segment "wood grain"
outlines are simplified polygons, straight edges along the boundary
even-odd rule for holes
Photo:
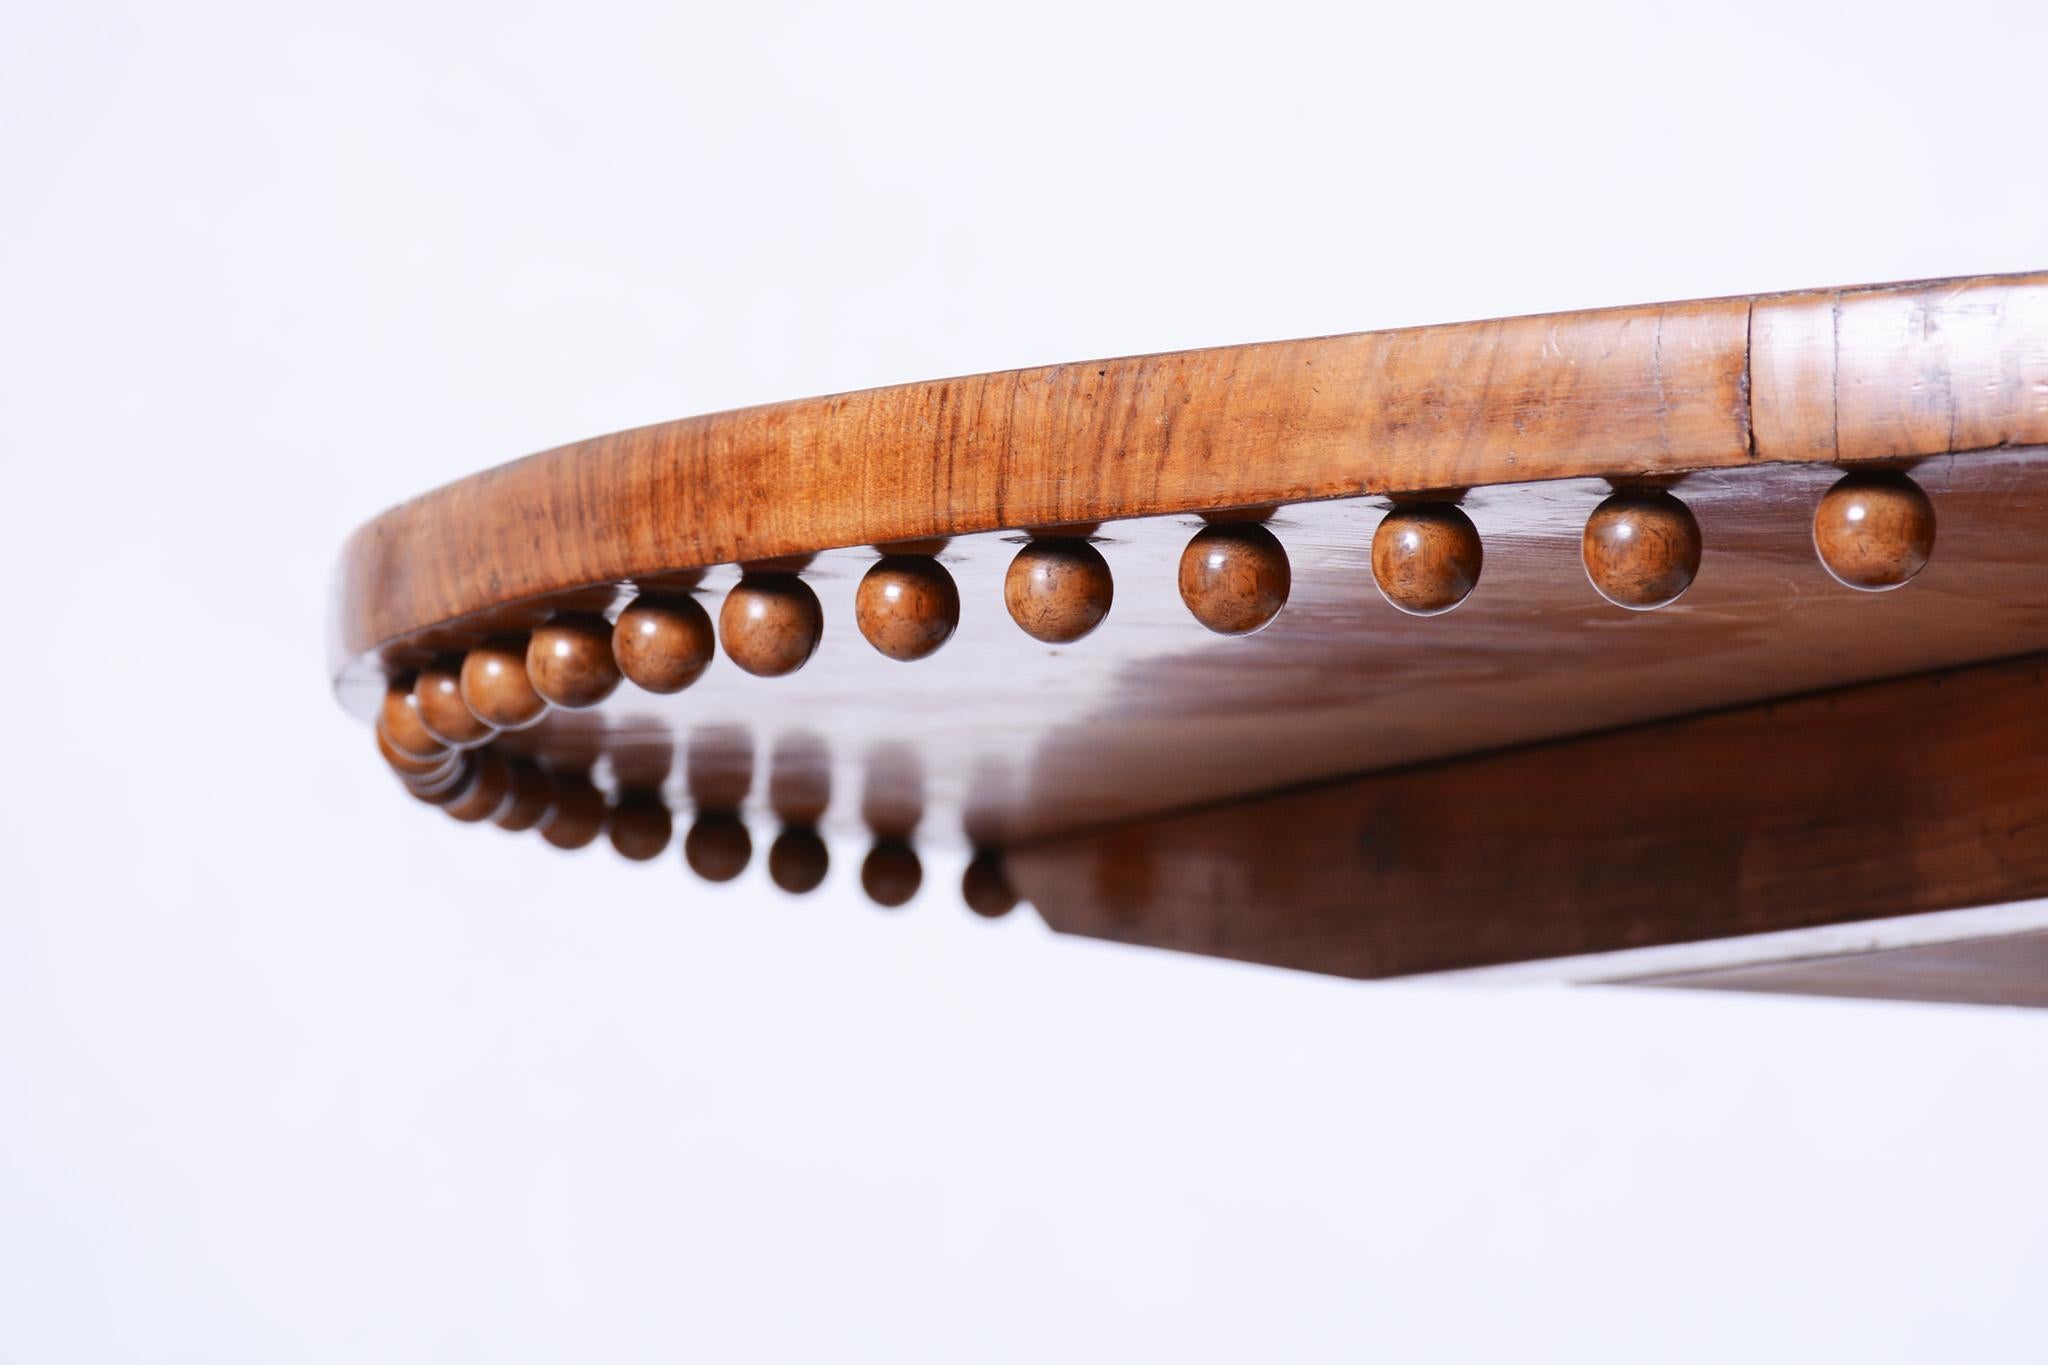
[[[1380,977],[1692,941],[2031,898],[2048,894],[2048,654],[1396,772],[1037,842],[1006,854],[1009,879],[1057,931],[1359,977]]]
[[[537,597],[690,568],[805,554],[828,548],[1365,494],[1462,488],[1520,480],[1676,473],[1775,461],[1873,460],[2048,441],[2048,276],[2028,275],[1600,310],[1058,365],[887,388],[691,418],[579,442],[455,483],[383,514],[350,539],[337,573],[334,668],[422,630]]]

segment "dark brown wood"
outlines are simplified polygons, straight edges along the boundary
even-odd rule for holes
[[[807,825],[792,825],[784,828],[772,843],[768,855],[768,867],[771,879],[778,888],[792,895],[806,895],[821,886],[829,870],[830,856],[827,844],[815,828]]]
[[[1071,644],[1089,635],[1107,617],[1114,599],[1112,572],[1098,550],[1082,538],[1039,538],[1022,547],[1012,559],[1004,580],[1004,602],[1011,617],[1028,636],[1048,644]]]
[[[592,612],[566,613],[536,628],[531,634],[525,664],[532,687],[550,704],[570,709],[581,709],[598,705],[618,687],[622,676],[612,654],[612,626],[605,618]]]
[[[646,691],[665,695],[683,691],[699,678],[715,657],[716,638],[709,614],[695,598],[687,595],[642,594],[623,609],[616,621],[613,637],[614,658],[625,677]]]
[[[439,772],[429,775],[402,777],[402,784],[407,792],[426,804],[444,807],[459,799],[468,791],[474,777],[475,753],[466,752],[450,752],[446,763]]]
[[[661,855],[670,844],[673,832],[672,815],[657,793],[637,791],[624,794],[612,807],[607,824],[607,833],[614,850],[631,861],[649,861]]]
[[[512,771],[506,759],[494,749],[485,748],[474,751],[468,766],[469,779],[457,796],[443,808],[449,816],[464,823],[477,823],[492,819],[502,809],[512,792]]]
[[[823,636],[824,618],[816,593],[794,573],[748,573],[727,595],[720,612],[718,634],[729,658],[744,671],[757,677],[782,677],[797,671],[813,656]]]
[[[1284,546],[1265,526],[1247,522],[1207,525],[1191,539],[1180,560],[1178,582],[1181,598],[1198,621],[1211,631],[1228,636],[1251,635],[1269,624],[1285,606],[1291,587],[1291,569]]]
[[[860,873],[863,890],[876,905],[885,908],[899,908],[914,898],[922,883],[922,862],[910,844],[900,839],[887,838],[877,840],[863,861]]]
[[[1055,930],[1359,977],[1380,977],[1692,941],[2031,898],[2048,894],[2048,656],[2036,656],[1406,770],[1042,841],[1007,853],[1010,879]]]
[[[864,638],[887,658],[905,662],[927,658],[950,639],[957,627],[960,613],[959,592],[951,576],[933,555],[890,554],[877,561],[861,579],[855,598],[856,622]]]
[[[554,783],[546,772],[529,761],[512,764],[512,794],[494,818],[494,823],[507,831],[522,832],[536,828],[546,820],[551,812],[554,798]]]
[[[529,642],[524,636],[486,640],[470,649],[464,657],[460,672],[461,699],[476,717],[499,730],[519,730],[538,722],[547,712],[547,702],[534,688],[525,668]]]
[[[582,773],[556,773],[551,775],[554,785],[554,799],[549,812],[538,827],[541,837],[553,846],[566,850],[582,849],[595,841],[604,830],[608,812],[608,804],[604,795]]]
[[[751,859],[752,841],[746,825],[740,817],[728,811],[704,811],[699,813],[686,835],[684,849],[686,863],[699,876],[716,884],[731,881],[743,872]]]
[[[451,660],[422,669],[415,680],[414,691],[419,721],[429,735],[451,748],[471,748],[487,743],[496,733],[496,729],[474,713],[463,698],[460,680],[460,662]]]
[[[1423,502],[1395,507],[1378,525],[1372,543],[1372,570],[1377,586],[1390,604],[1411,615],[1427,617],[1450,611],[1464,601],[1478,583],[1483,563],[1483,545],[1471,519],[1453,503]]]
[[[1600,504],[1589,518],[1582,539],[1582,557],[1589,580],[1605,601],[1632,610],[1650,610],[1668,606],[1682,595],[1697,575],[1704,547],[1698,522],[1682,501],[1661,489],[1622,489]]]
[[[1916,1001],[2048,1008],[2048,931],[1916,945],[1642,977],[1624,984]]]
[[[1933,552],[1936,524],[1934,509],[1926,494],[1905,474],[1895,471],[1863,471],[1848,474],[1821,499],[1813,525],[1816,551],[1831,575],[1845,586],[1867,591],[1885,591],[1905,585],[1925,567]]]
[[[974,913],[985,918],[1000,918],[1015,908],[1018,898],[1007,877],[1000,852],[995,850],[979,850],[970,861],[963,874],[962,887],[963,900]]]

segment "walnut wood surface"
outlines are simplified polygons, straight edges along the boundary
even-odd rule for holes
[[[1059,365],[809,399],[676,421],[573,444],[453,484],[387,512],[352,537],[338,568],[335,669],[370,651],[459,618],[555,593],[698,567],[964,533],[1552,478],[1670,473],[1782,461],[1868,460],[2048,442],[2048,276],[2025,275],[1610,309]]]
[[[2048,309],[2048,275],[1608,310],[1053,367],[750,409],[601,438],[468,479],[378,518],[344,552],[334,621],[339,692],[352,710],[379,717],[379,747],[413,794],[577,848],[609,829],[629,856],[655,850],[653,810],[689,821],[684,860],[718,881],[738,875],[774,830],[768,873],[796,894],[813,887],[844,834],[870,844],[861,879],[879,904],[898,904],[922,882],[917,846],[944,840],[983,851],[962,891],[982,914],[1008,906],[1007,852],[1034,858],[1075,833],[1264,793],[2048,648],[2048,451]],[[427,729],[420,706],[461,703],[504,732],[457,754]],[[1654,796],[1638,806],[1661,839],[1696,817]],[[1594,819],[1639,773],[1585,796]],[[1865,798],[1852,764],[1831,776],[1850,805]],[[733,669],[708,664],[710,617]],[[451,711],[442,736],[474,744]],[[1822,895],[1822,914],[1864,913]]]
[[[1055,930],[1352,976],[1376,977],[1635,948],[2031,898],[2048,894],[2048,656],[2037,656],[1395,772],[1043,841],[1007,852],[1009,878]]]
[[[1836,584],[1814,554],[1813,510],[1840,475],[1831,465],[1778,465],[1689,476],[1670,486],[1697,518],[1704,547],[1696,581],[1676,603],[1655,612],[1625,611],[1600,599],[1582,565],[1582,529],[1613,488],[1596,479],[1472,489],[1462,503],[1488,547],[1484,579],[1458,610],[1431,619],[1405,616],[1381,600],[1368,551],[1388,506],[1379,499],[1337,500],[1278,509],[1263,524],[1286,547],[1292,568],[1288,606],[1258,634],[1232,639],[1207,631],[1180,599],[1177,568],[1201,518],[1154,518],[1104,525],[1093,543],[1116,578],[1116,609],[1078,645],[1047,647],[1018,630],[1004,606],[1004,582],[1019,541],[1003,534],[955,537],[939,554],[961,596],[961,624],[943,650],[911,665],[884,658],[854,628],[857,586],[879,556],[869,548],[822,552],[805,567],[827,621],[816,655],[795,675],[762,680],[719,660],[686,692],[666,698],[627,684],[588,711],[560,711],[493,744],[560,769],[592,772],[601,788],[659,787],[683,820],[697,808],[739,810],[764,847],[782,824],[809,824],[862,845],[882,827],[920,842],[1000,846],[1138,815],[1382,769],[2048,648],[2048,453],[2026,450],[1934,457],[1912,471],[1941,514],[1940,546],[1925,571],[1899,591],[1869,595]],[[739,572],[727,566],[706,572],[694,592],[715,613]]]

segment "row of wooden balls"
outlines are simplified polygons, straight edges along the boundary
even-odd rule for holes
[[[412,759],[393,747],[379,727],[378,748],[410,794],[465,823],[490,822],[511,831],[536,830],[549,844],[567,851],[586,847],[605,836],[618,854],[634,862],[661,857],[675,837],[673,815],[658,791],[625,791],[611,801],[583,773],[552,773],[532,762],[507,759],[491,748],[446,752],[437,760]],[[752,861],[753,841],[745,821],[733,810],[699,809],[683,840],[684,861],[700,877],[719,884],[737,878]],[[821,886],[831,863],[827,844],[814,825],[785,824],[767,851],[770,880],[790,895],[805,895]],[[888,909],[902,906],[915,896],[923,881],[922,862],[907,839],[878,838],[862,861],[861,884],[872,901]],[[977,851],[963,875],[962,894],[969,907],[984,918],[1000,918],[1017,904],[998,851]]]
[[[745,574],[723,601],[716,632],[704,607],[690,595],[643,594],[612,623],[596,613],[558,615],[522,641],[493,640],[400,680],[385,702],[383,721],[394,745],[417,758],[486,742],[493,734],[534,724],[551,705],[578,709],[602,702],[625,678],[654,693],[677,693],[703,675],[719,643],[738,667],[761,677],[793,673],[811,657],[823,633],[823,611],[813,590],[794,573]],[[1590,583],[1606,601],[1638,611],[1666,606],[1691,586],[1703,553],[1700,529],[1689,507],[1666,490],[1628,488],[1599,503],[1584,529],[1581,554]],[[1926,494],[1904,473],[1877,471],[1848,474],[1821,498],[1812,528],[1819,559],[1837,581],[1876,592],[1901,586],[1929,562],[1935,514]],[[1479,582],[1484,549],[1469,516],[1449,501],[1396,506],[1377,526],[1370,555],[1375,581],[1388,602],[1410,615],[1437,615],[1459,605]],[[1287,600],[1292,578],[1284,547],[1257,523],[1216,523],[1196,533],[1180,561],[1179,590],[1196,619],[1218,634],[1247,635],[1273,620]],[[1021,547],[1005,577],[1005,604],[1024,631],[1047,643],[1069,643],[1091,632],[1109,612],[1113,589],[1108,564],[1086,539],[1038,538]],[[959,594],[947,569],[931,556],[886,555],[869,568],[855,595],[860,632],[885,656],[905,661],[926,657],[943,645],[958,624]]]

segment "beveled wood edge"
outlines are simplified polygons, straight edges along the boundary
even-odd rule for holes
[[[384,513],[350,537],[335,575],[329,658],[337,684],[352,661],[420,632],[516,603],[683,569],[957,534],[1548,479],[1672,475],[1768,463],[1884,461],[2048,442],[2048,273],[1859,287],[1533,316],[1058,365],[884,388],[689,418],[574,443],[456,482]]]

